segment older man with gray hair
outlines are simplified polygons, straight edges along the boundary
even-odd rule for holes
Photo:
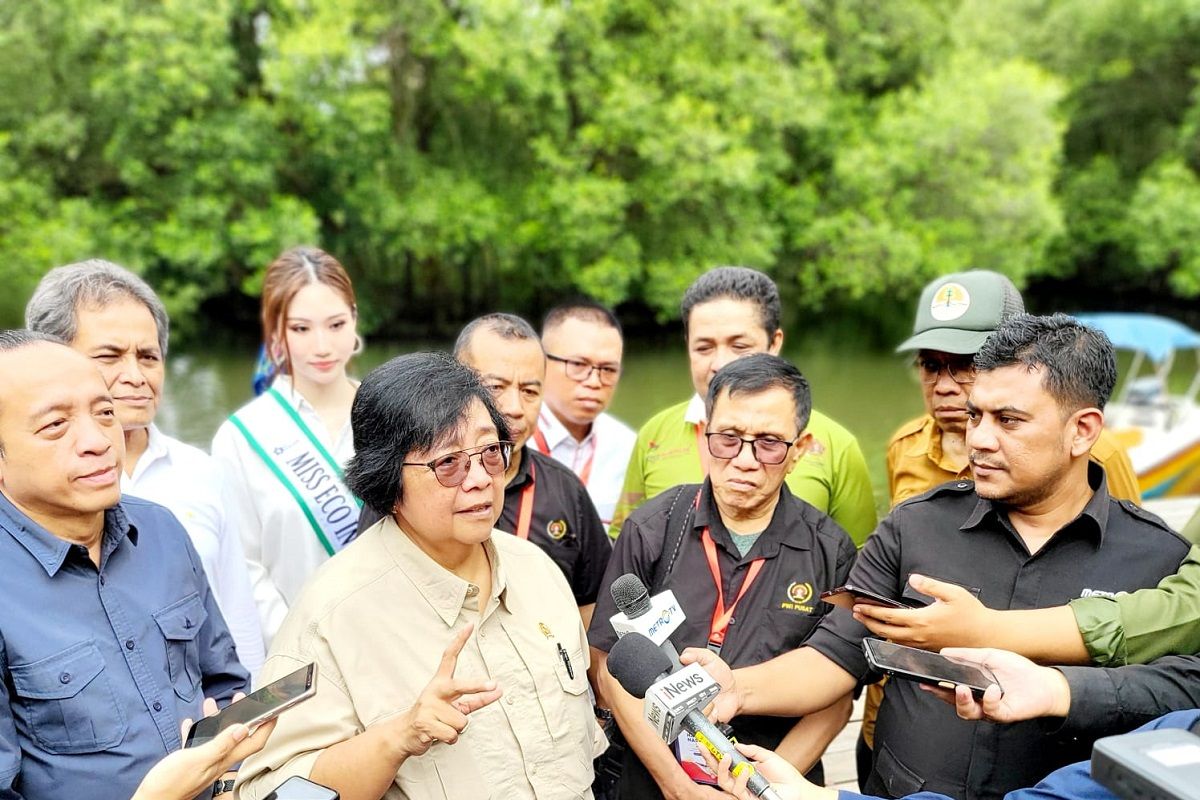
[[[265,659],[264,643],[238,532],[226,510],[233,506],[226,498],[226,486],[210,455],[163,433],[153,424],[163,392],[169,323],[164,305],[148,284],[129,270],[107,261],[93,259],[52,269],[40,282],[25,310],[28,329],[57,337],[96,364],[104,378],[124,433],[126,454],[121,477],[121,492],[165,505],[182,523],[200,556],[218,604],[233,636],[239,659],[253,677]]]

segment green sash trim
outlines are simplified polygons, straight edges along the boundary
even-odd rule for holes
[[[274,385],[267,390],[267,394],[271,395],[322,456],[340,480],[344,480],[344,474],[340,465],[326,449],[303,420],[293,406],[286,401],[286,400]]]
[[[300,416],[275,387],[266,392],[273,400],[261,397],[231,416],[230,421],[245,439],[251,448],[297,503],[325,552],[332,556],[355,538],[362,502],[347,489],[344,483],[344,471]],[[264,444],[252,433],[252,429],[268,434]]]
[[[314,532],[328,555],[333,556],[336,551],[326,537],[322,528],[308,507],[299,491],[290,480],[271,458],[238,417],[234,415],[229,419],[243,435],[251,447],[263,461],[293,497],[308,520]]]

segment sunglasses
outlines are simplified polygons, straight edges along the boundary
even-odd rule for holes
[[[770,437],[746,439],[735,435],[717,432],[706,432],[709,453],[716,459],[730,460],[738,457],[746,444],[750,444],[754,458],[763,465],[776,465],[782,463],[786,458],[789,450],[796,441],[786,441]]]
[[[440,484],[448,488],[453,488],[462,484],[469,474],[472,458],[478,456],[481,464],[486,472],[491,476],[500,475],[509,466],[513,443],[509,441],[499,441],[479,447],[451,452],[428,462],[402,462],[402,466],[426,467],[432,471]]]

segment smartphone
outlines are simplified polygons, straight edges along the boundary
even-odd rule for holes
[[[874,638],[863,638],[862,644],[868,662],[875,670],[900,678],[951,689],[960,684],[968,686],[976,698],[981,698],[988,686],[993,684],[1000,685],[995,676],[981,664],[955,659],[936,653],[900,645]]]
[[[338,792],[295,775],[287,780],[265,798],[265,800],[341,800]]]
[[[192,726],[184,746],[189,747],[203,744],[214,738],[220,731],[233,724],[242,723],[252,728],[277,716],[283,711],[315,695],[317,670],[315,661],[259,689],[243,698],[232,703],[215,715],[202,719]]]
[[[903,609],[920,608],[925,605],[919,600],[905,598],[895,599],[884,596],[870,590],[850,584],[842,586],[822,592],[819,596],[822,601],[850,610],[856,604],[872,605]]]

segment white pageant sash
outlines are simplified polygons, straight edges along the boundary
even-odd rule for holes
[[[345,487],[342,468],[316,437],[300,416],[274,386],[230,417],[230,421],[298,504],[326,552],[332,556],[355,538],[362,503]]]

